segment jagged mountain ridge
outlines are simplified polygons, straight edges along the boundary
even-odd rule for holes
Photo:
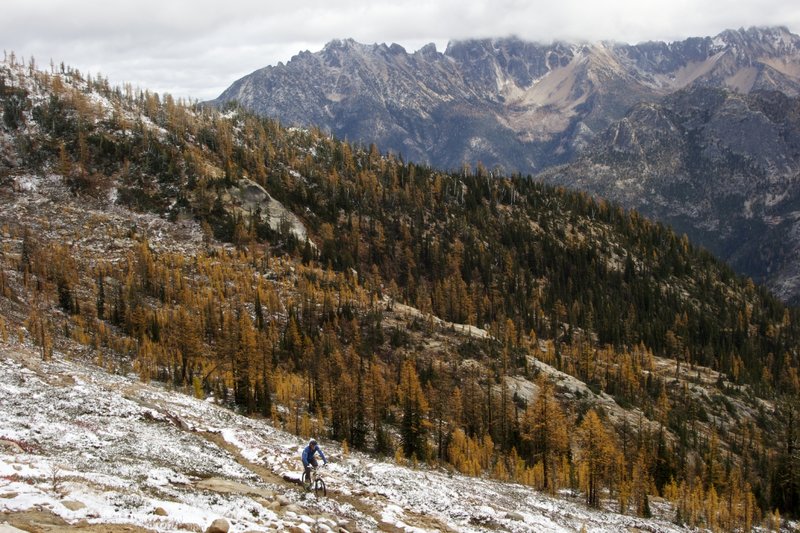
[[[543,173],[538,177],[548,182],[576,187],[619,202],[687,233],[736,269],[767,285],[785,301],[799,302],[800,296],[800,274],[796,260],[800,251],[800,108],[800,99],[774,91],[742,95],[719,89],[695,88],[670,95],[661,104],[641,104],[595,139],[591,147],[575,163]]]
[[[537,44],[514,38],[453,41],[442,54],[431,44],[411,54],[398,45],[364,45],[351,40],[329,42],[320,53],[302,52],[285,64],[260,69],[230,85],[213,103],[218,106],[233,100],[262,115],[275,117],[287,124],[314,125],[354,141],[375,142],[381,149],[394,151],[411,160],[430,163],[442,169],[480,162],[489,169],[499,166],[508,171],[533,172],[553,164],[566,162],[591,139],[638,102],[653,101],[689,85],[727,87],[742,92],[773,88],[794,96],[800,92],[800,38],[785,28],[750,28],[672,43],[650,42],[633,45],[606,42]]]

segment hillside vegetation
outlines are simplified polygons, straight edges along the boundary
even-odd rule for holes
[[[746,95],[720,89],[695,88],[675,93],[658,104],[643,104],[632,108],[628,115],[596,138],[589,149],[571,164],[540,174],[537,178],[550,183],[569,185],[620,203],[687,232],[694,242],[702,244],[738,272],[743,273],[766,285],[784,301],[797,304],[798,298],[798,226],[797,208],[800,191],[797,177],[800,172],[800,99],[775,91],[754,91]]]
[[[101,77],[90,78],[61,65],[38,71],[32,59],[24,66],[11,57],[0,68],[0,195],[3,247],[0,259],[0,333],[6,343],[33,341],[45,359],[58,351],[215,399],[303,436],[325,434],[353,448],[525,484],[554,493],[567,489],[580,490],[588,504],[648,516],[651,498],[662,497],[672,503],[672,521],[716,529],[748,529],[776,509],[794,516],[800,509],[797,414],[800,314],[668,229],[611,204],[518,177],[491,177],[483,167],[448,174],[382,154],[375,146],[350,145],[315,130],[289,129],[231,106],[219,112],[128,87],[113,88]]]

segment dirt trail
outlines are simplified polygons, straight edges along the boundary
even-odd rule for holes
[[[259,476],[263,481],[294,489],[298,489],[300,484],[291,482],[276,474],[271,470],[262,464],[253,462],[244,457],[236,446],[228,442],[219,433],[205,432],[197,432],[202,436],[220,448],[225,450],[231,454],[235,459],[237,463]]]
[[[372,518],[376,522],[369,527],[391,532],[403,530],[381,521],[382,511],[388,503],[385,497],[375,494],[370,495],[370,501],[357,497],[345,494],[337,491],[335,487],[328,486],[327,497],[335,500],[340,503],[351,506],[363,514]],[[238,448],[234,445],[228,442],[219,434],[204,432],[203,436],[216,445],[230,453],[240,465],[250,470],[266,482],[276,484],[292,490],[301,490],[299,482],[288,480],[278,475],[262,464],[252,462],[242,456]],[[450,533],[456,533],[456,531],[433,517],[406,511],[406,516],[411,526]],[[359,531],[361,527],[354,529],[347,529],[351,531]],[[351,526],[357,525],[351,522]],[[338,517],[348,519],[347,517]]]

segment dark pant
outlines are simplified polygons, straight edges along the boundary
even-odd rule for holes
[[[305,480],[310,481],[310,472],[312,468],[315,469],[319,466],[317,462],[316,457],[311,457],[309,461],[309,464],[305,466],[304,478]]]

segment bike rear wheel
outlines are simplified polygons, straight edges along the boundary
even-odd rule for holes
[[[314,489],[316,497],[317,496],[325,496],[327,495],[327,491],[325,483],[322,479],[317,479],[315,483]]]

